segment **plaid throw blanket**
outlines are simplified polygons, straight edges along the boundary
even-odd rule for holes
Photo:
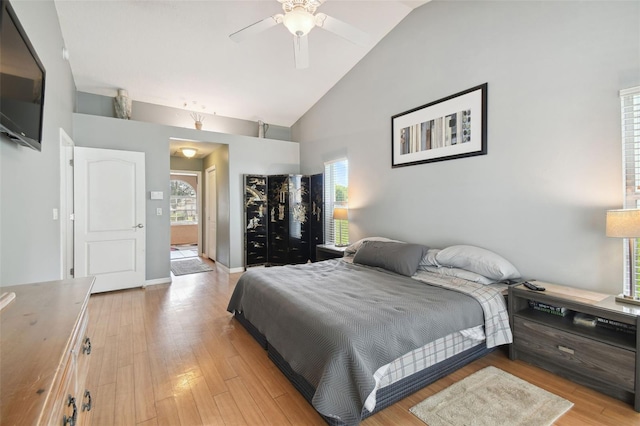
[[[485,319],[485,331],[488,348],[511,343],[512,341],[512,335],[509,323],[508,313],[502,292],[507,286],[503,284],[484,285],[453,277],[442,277],[436,274],[424,271],[419,271],[412,278],[426,283],[456,291],[472,296],[480,303],[484,313]]]

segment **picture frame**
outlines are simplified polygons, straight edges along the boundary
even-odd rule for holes
[[[392,116],[392,168],[408,166],[487,154],[487,96],[488,82],[466,90]]]

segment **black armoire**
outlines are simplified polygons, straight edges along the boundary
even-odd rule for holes
[[[323,175],[245,175],[245,266],[294,264],[315,261],[316,244],[323,244]]]

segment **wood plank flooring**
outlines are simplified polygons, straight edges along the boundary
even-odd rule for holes
[[[92,391],[94,408],[88,413],[88,423],[96,426],[123,425],[151,426],[156,425],[322,425],[326,424],[271,362],[266,353],[226,311],[227,302],[240,274],[228,274],[220,270],[209,272],[173,277],[173,284],[92,295],[89,304],[89,335],[93,341],[87,388]],[[628,405],[519,361],[513,362],[501,351],[495,352],[438,381],[362,422],[362,426],[403,425],[425,426],[408,411],[410,407],[480,369],[492,365],[574,402],[574,407],[557,421],[556,425],[640,425],[640,415]]]

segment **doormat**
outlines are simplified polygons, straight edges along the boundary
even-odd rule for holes
[[[190,258],[192,259],[176,260],[171,260],[171,270],[173,274],[177,276],[189,274],[202,272],[213,271],[211,267],[197,258]]]
[[[452,385],[411,408],[410,411],[429,426],[459,426],[463,425],[494,426],[500,425],[509,426],[523,425],[532,426],[549,426],[572,407],[573,403],[497,368],[489,366]]]

